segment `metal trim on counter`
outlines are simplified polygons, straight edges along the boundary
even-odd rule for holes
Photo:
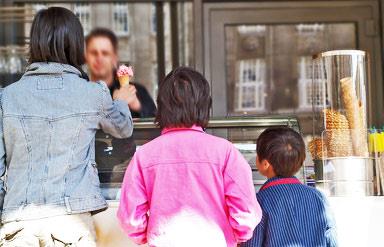
[[[283,126],[287,126],[287,122],[289,127],[295,128],[296,130],[300,129],[299,123],[297,119],[293,117],[269,116],[267,117],[241,117],[219,118],[213,118],[209,121],[208,128],[212,128],[235,127],[264,127]],[[134,119],[134,128],[139,129],[158,128],[154,121],[153,117],[148,119]]]
[[[106,3],[109,1],[103,0],[86,0],[88,1],[82,0],[38,0],[40,1],[32,0],[13,0],[11,1],[15,4],[25,4],[32,3],[32,4],[37,2],[40,3],[84,3],[84,2],[93,4],[102,3]],[[114,3],[144,3],[163,2],[194,2],[191,0],[143,0],[113,0]]]
[[[344,55],[358,55],[365,56],[366,54],[366,52],[365,51],[357,50],[332,50],[334,51],[329,51],[321,53],[314,55],[313,54],[313,59],[317,59],[321,57],[341,56]]]

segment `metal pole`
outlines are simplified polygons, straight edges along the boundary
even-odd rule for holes
[[[164,28],[164,21],[163,2],[156,2],[156,12],[157,38],[156,42],[157,46],[157,50],[158,70],[158,81],[160,82],[165,76],[165,49]]]
[[[177,2],[171,2],[170,5],[170,12],[171,34],[172,54],[172,67],[174,68],[179,67],[180,63],[179,62],[179,42],[178,37],[179,39],[178,26],[178,15]]]

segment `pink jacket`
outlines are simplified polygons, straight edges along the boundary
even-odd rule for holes
[[[138,149],[126,171],[122,187],[120,204],[117,215],[122,227],[131,239],[138,244],[147,243],[151,246],[235,246],[239,242],[244,242],[252,237],[254,229],[261,219],[262,213],[259,205],[256,199],[250,166],[237,149],[228,141],[205,133],[200,127],[193,126],[192,128],[163,129],[162,135]]]

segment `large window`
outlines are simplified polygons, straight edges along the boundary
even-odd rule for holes
[[[134,81],[144,85],[155,99],[160,75],[162,76],[169,72],[173,67],[181,65],[193,66],[193,6],[192,2],[182,2],[175,4],[170,4],[169,2],[137,3],[110,3],[108,0],[103,3],[85,4],[87,3],[62,3],[54,2],[50,3],[25,5],[35,13],[40,9],[55,6],[59,6],[67,8],[74,12],[79,19],[83,26],[85,35],[89,33],[94,27],[103,27],[108,28],[114,31],[118,37],[119,41],[119,54],[120,62],[129,64],[134,67]],[[25,23],[25,36],[29,38],[30,23]]]
[[[357,48],[356,39],[356,27],[354,23],[334,24],[303,24],[281,25],[234,25],[225,27],[227,74],[226,72],[227,83],[228,113],[232,115],[251,114],[272,114],[289,113],[307,114],[312,111],[312,104],[314,99],[315,106],[323,104],[327,96],[320,81],[312,81],[312,55],[323,51],[335,49],[353,49]]]

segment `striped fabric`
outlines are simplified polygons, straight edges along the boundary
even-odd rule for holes
[[[300,184],[282,184],[277,181],[283,179],[276,177],[268,180],[265,184],[274,183],[278,184],[269,187],[267,186],[256,194],[263,211],[263,216],[261,222],[255,229],[253,238],[245,243],[241,244],[241,247],[254,247],[258,246],[279,247],[308,247],[337,246],[336,232],[335,225],[327,200],[319,191],[311,187]]]

